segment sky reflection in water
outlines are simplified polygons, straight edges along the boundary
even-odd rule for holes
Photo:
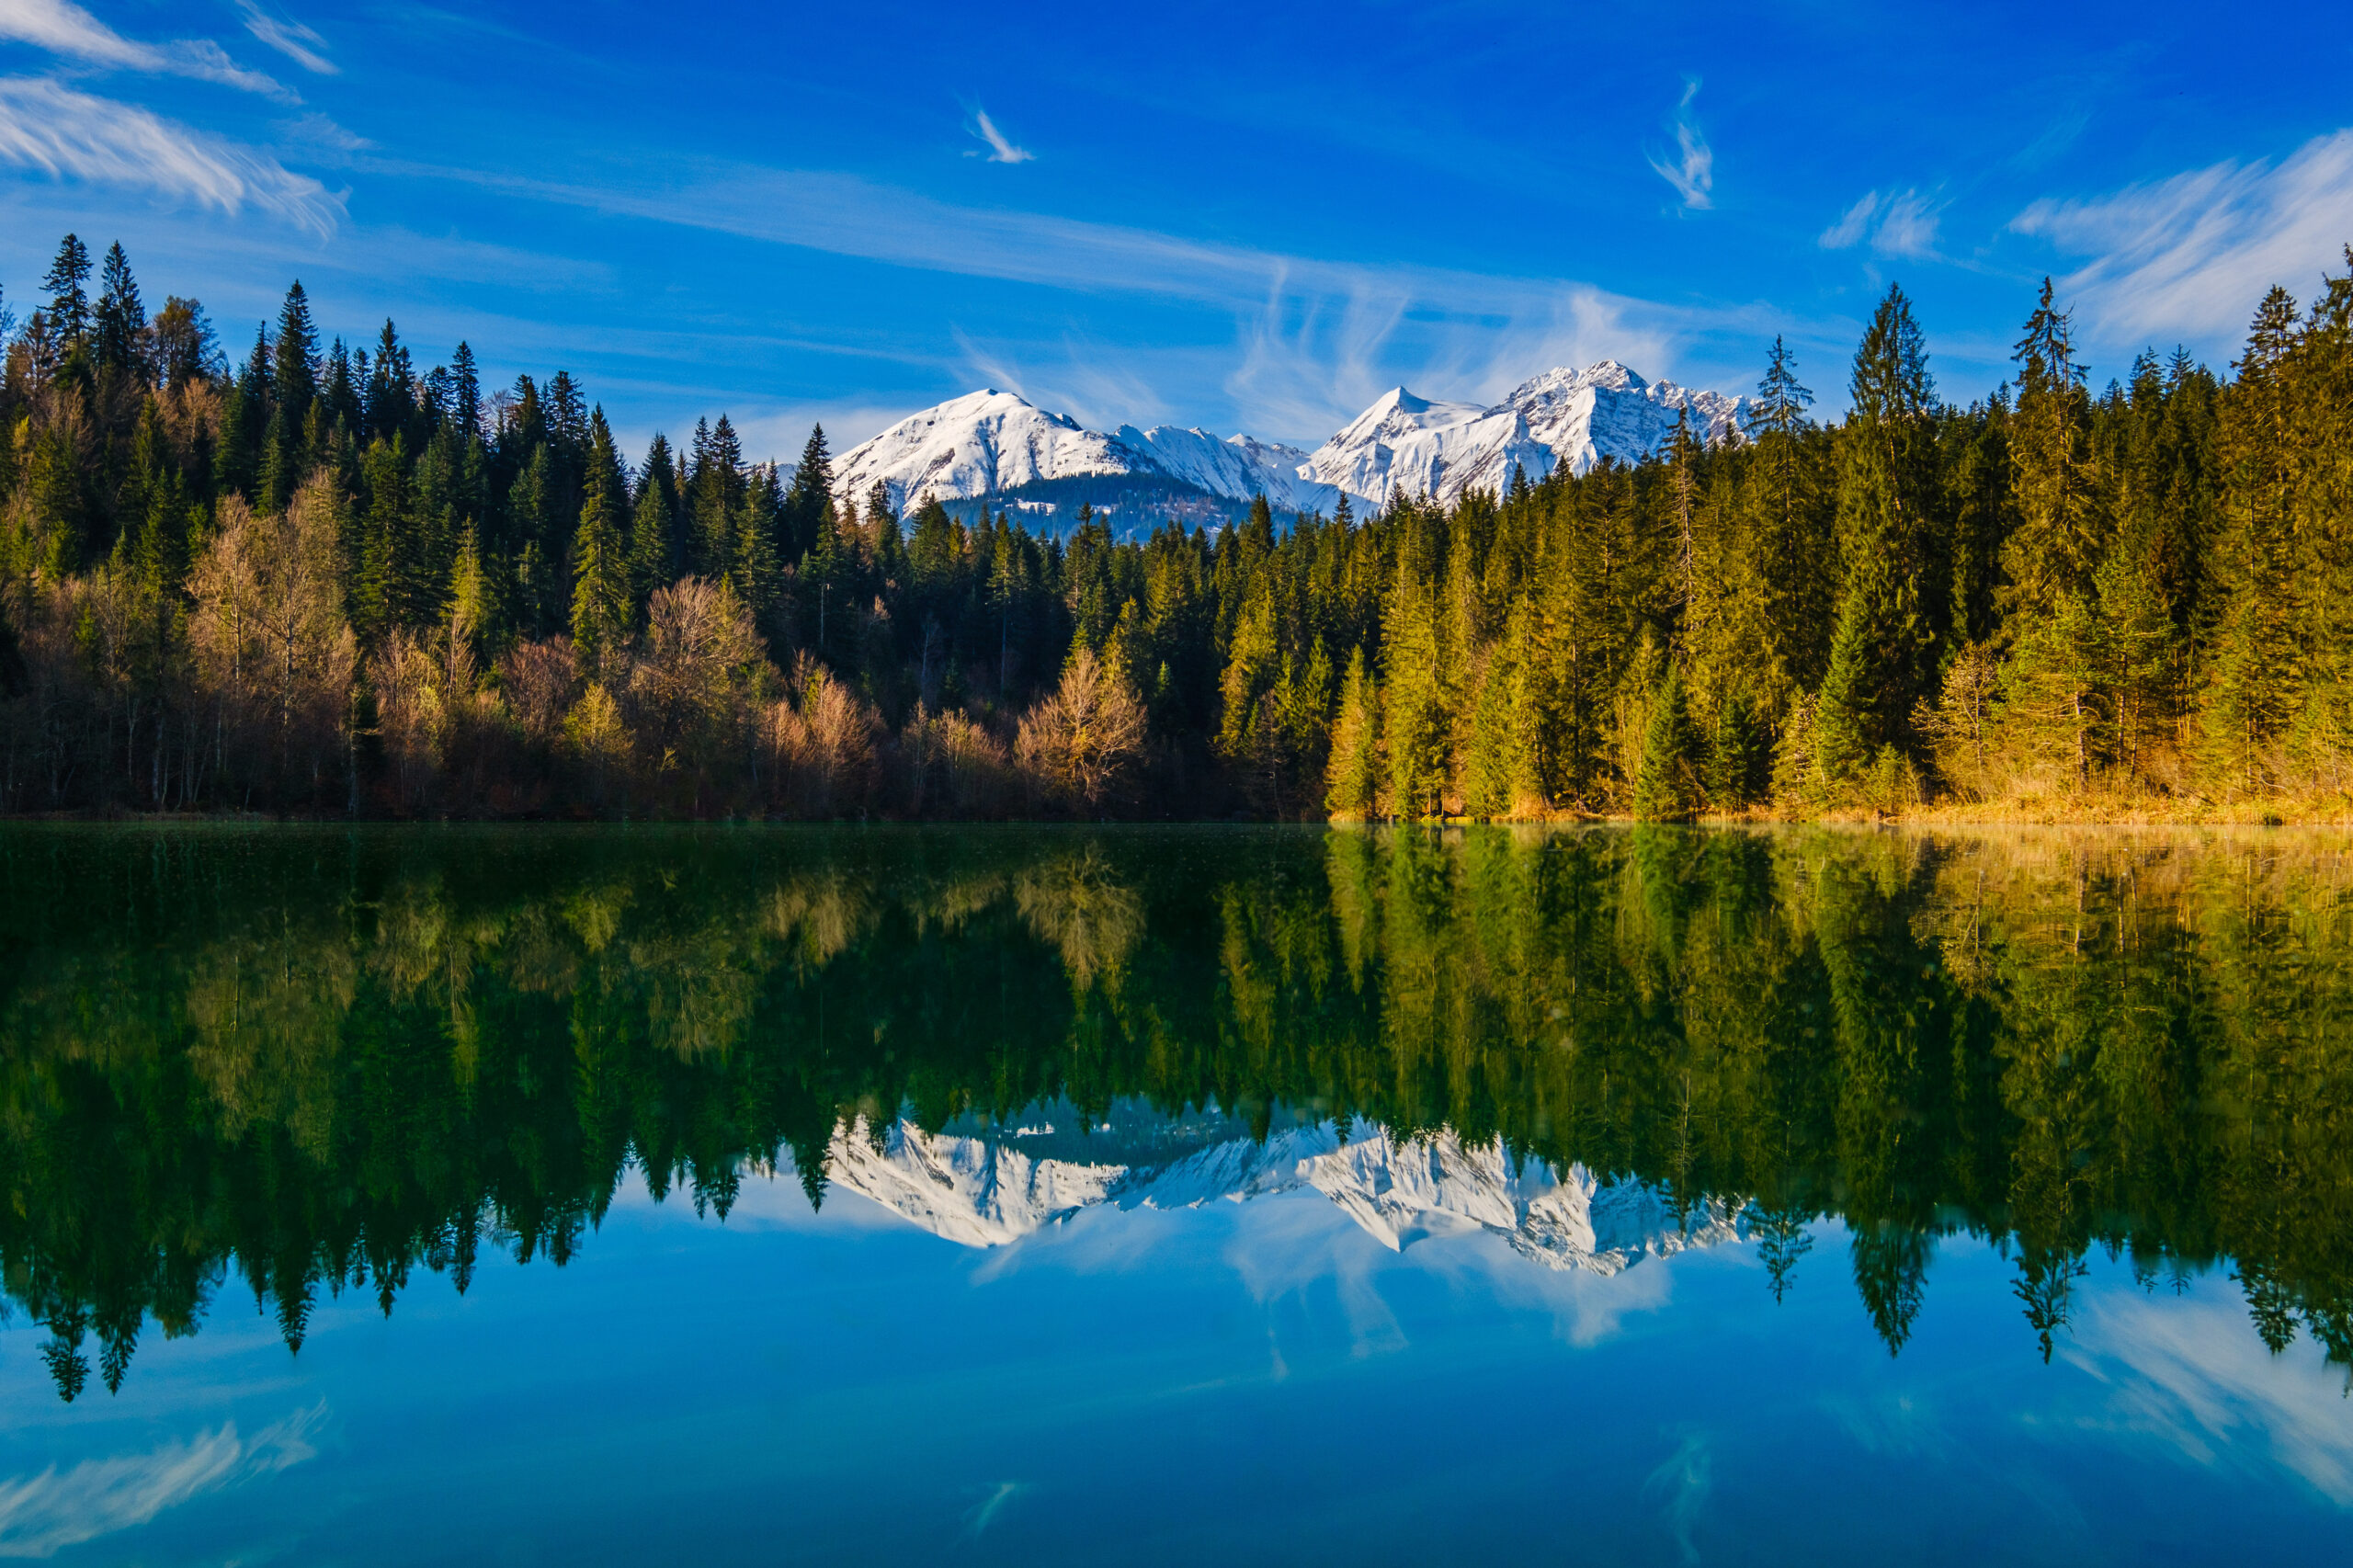
[[[392,1321],[349,1296],[322,1310],[291,1361],[269,1321],[221,1306],[199,1337],[157,1346],[121,1395],[88,1408],[58,1404],[23,1326],[6,1333],[0,1551],[74,1561],[629,1561],[744,1552],[764,1561],[1102,1562],[1107,1541],[1127,1561],[1430,1561],[1503,1551],[1543,1561],[2073,1560],[2220,1559],[2257,1530],[2292,1561],[2341,1542],[2353,1494],[2353,1410],[2310,1341],[2269,1357],[2227,1279],[2152,1300],[2114,1265],[2094,1264],[2072,1341],[2047,1369],[2025,1347],[2006,1265],[1982,1242],[1947,1244],[1914,1339],[1892,1358],[1855,1307],[1831,1222],[1778,1307],[1744,1245],[1645,1260],[1619,1277],[1545,1270],[1486,1233],[1433,1237],[1392,1254],[1313,1191],[1181,1211],[1094,1210],[997,1253],[958,1249],[849,1196],[813,1217],[797,1185],[756,1181],[723,1227],[679,1203],[625,1199],[570,1266],[485,1268],[462,1300],[438,1281],[408,1294]]]

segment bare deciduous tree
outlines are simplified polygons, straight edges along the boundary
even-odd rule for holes
[[[1108,671],[1092,651],[1082,648],[1070,663],[1055,693],[1038,705],[1019,724],[1016,752],[1021,766],[1047,793],[1091,812],[1120,797],[1143,756],[1146,715],[1132,693]]]

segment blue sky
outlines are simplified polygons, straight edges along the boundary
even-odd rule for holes
[[[1646,374],[1745,391],[1777,332],[1797,345],[1802,374],[1834,409],[1860,320],[1891,278],[1915,297],[1949,396],[1990,390],[2044,272],[2056,275],[2101,381],[2142,345],[2182,342],[2220,366],[2270,281],[2308,298],[2353,230],[2353,40],[2311,7],[2158,6],[1599,7],[1492,5],[834,6],[330,6],[301,0],[0,0],[0,286],[21,314],[63,231],[125,244],[152,303],[172,291],[201,298],[234,352],[299,276],[328,329],[360,337],[391,314],[428,365],[466,337],[494,378],[571,368],[631,440],[731,410],[753,454],[791,456],[815,416],[845,445],[914,408],[989,383],[1097,424],[1176,422],[1313,444],[1393,383],[1431,396],[1487,399],[1549,366],[1615,355]]]

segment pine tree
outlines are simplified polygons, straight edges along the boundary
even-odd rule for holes
[[[764,634],[774,637],[778,614],[783,603],[783,568],[776,544],[774,521],[781,498],[772,466],[747,485],[738,517],[732,580],[738,597]]]
[[[1670,662],[1657,697],[1652,704],[1633,798],[1634,814],[1641,821],[1679,820],[1689,815],[1698,794],[1693,765],[1695,747],[1679,664]]]
[[[474,356],[468,343],[461,340],[456,348],[451,368],[449,415],[463,438],[479,438],[481,434],[482,406],[479,373]]]
[[[690,563],[699,574],[722,578],[732,572],[744,484],[741,450],[728,418],[722,415],[715,426],[698,430],[696,463],[689,487]]]
[[[2102,545],[2095,468],[2090,445],[2091,406],[2083,384],[2084,371],[2073,359],[2071,317],[2054,308],[2052,282],[2047,278],[2014,356],[2021,365],[2016,413],[2008,443],[2018,520],[2003,555],[2009,585],[2005,610],[2010,618],[2048,616],[2064,595],[2087,592]]]
[[[109,246],[103,265],[101,294],[96,310],[94,356],[99,370],[121,378],[148,380],[146,361],[148,322],[140,291],[119,242]]]
[[[510,537],[515,540],[519,582],[528,626],[541,635],[563,623],[565,600],[559,585],[564,556],[561,543],[556,539],[551,452],[543,441],[532,449],[530,458],[517,477],[508,496],[507,512]]]
[[[389,442],[380,438],[370,444],[361,460],[362,485],[367,503],[355,591],[348,596],[347,613],[358,636],[370,643],[398,621],[400,611],[399,561],[411,549],[406,535],[409,517],[405,461],[400,437]]]
[[[1901,289],[1890,287],[1859,347],[1851,386],[1852,409],[1841,437],[1840,529],[1847,571],[1817,711],[1817,764],[1825,785],[1835,786],[1886,746],[1903,742],[1915,699],[1927,687],[1937,639],[1926,571],[1936,486],[1933,416],[1937,406],[1922,336]]]
[[[1409,820],[1438,813],[1446,783],[1447,744],[1452,717],[1445,702],[1434,586],[1402,558],[1383,620],[1384,694],[1384,735],[1391,811],[1397,817]]]
[[[1377,696],[1361,646],[1353,651],[1342,686],[1338,715],[1333,729],[1324,804],[1335,821],[1364,821],[1376,814],[1382,771],[1379,745],[1381,718]]]
[[[1492,820],[1510,815],[1514,805],[1513,701],[1518,675],[1507,650],[1499,649],[1491,654],[1479,685],[1468,733],[1463,771],[1464,812],[1474,817]]]
[[[671,528],[669,512],[660,487],[651,483],[642,485],[632,516],[628,549],[629,574],[632,600],[640,619],[652,594],[673,580],[669,546]]]
[[[506,639],[506,629],[491,574],[483,563],[477,534],[469,527],[459,548],[443,598],[449,607],[443,631],[451,646],[453,665],[457,647],[462,645],[478,665],[494,661]]]
[[[788,490],[785,504],[789,529],[784,545],[796,557],[818,547],[821,520],[832,499],[833,476],[826,438],[821,424],[812,429]]]
[[[2271,782],[2272,748],[2302,691],[2302,652],[2292,633],[2295,592],[2292,547],[2295,413],[2288,371],[2297,335],[2297,306],[2284,290],[2274,287],[2258,307],[2235,382],[2222,403],[2217,454],[2225,469],[2223,536],[2215,553],[2214,571],[2221,604],[2207,661],[2208,678],[2200,707],[2202,750],[2209,773],[2227,793],[2256,793]]]
[[[272,392],[277,408],[285,415],[288,428],[298,431],[316,392],[322,362],[316,335],[303,287],[298,280],[291,284],[281,306],[273,363]]]
[[[324,375],[320,392],[321,400],[329,411],[332,423],[355,437],[363,426],[359,385],[356,379],[350,354],[342,339],[338,337],[334,340],[326,359]]]
[[[633,616],[625,549],[614,520],[616,498],[608,484],[594,483],[584,504],[574,545],[574,584],[571,617],[572,638],[585,669],[601,670],[613,662],[628,645]]]
[[[364,437],[369,440],[409,437],[415,419],[415,381],[410,356],[399,340],[393,321],[386,318],[368,375],[364,415],[365,424]]]
[[[81,344],[87,339],[91,324],[86,285],[93,267],[87,249],[75,234],[67,233],[41,284],[51,296],[46,313],[49,324],[68,348]]]
[[[1751,801],[1761,748],[1752,711],[1745,695],[1735,688],[1720,702],[1711,738],[1705,789],[1711,804],[1720,812],[1731,812],[1744,810]]]

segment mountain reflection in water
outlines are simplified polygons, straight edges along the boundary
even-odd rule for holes
[[[1612,1272],[1660,1253],[1734,1241],[1756,1248],[1776,1298],[1793,1275],[1839,1271],[1891,1353],[1910,1337],[1940,1236],[1984,1237],[2015,1271],[2019,1354],[2052,1357],[2094,1247],[2154,1286],[2227,1270],[2272,1352],[2308,1333],[2336,1369],[2353,1366],[2353,840],[2331,835],[1624,831],[208,829],[14,827],[0,834],[0,1254],[9,1301],[47,1331],[47,1367],[64,1399],[123,1382],[143,1330],[192,1334],[233,1276],[267,1303],[294,1347],[323,1290],[369,1290],[388,1312],[421,1267],[467,1285],[486,1250],[564,1263],[630,1181],[724,1217],[746,1171],[793,1171],[813,1201],[848,1187],[955,1243],[995,1246],[1094,1205],[1171,1208],[1314,1188],[1392,1247],[1456,1229],[1493,1232],[1531,1264]],[[1805,1257],[1822,1218],[1844,1221],[1850,1256]]]

